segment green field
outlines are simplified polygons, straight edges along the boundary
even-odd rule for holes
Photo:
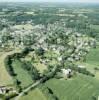
[[[91,25],[91,28],[96,30],[96,32],[99,32],[99,25]]]
[[[99,53],[98,55],[99,51],[99,46],[96,47],[98,48],[92,48],[88,54],[87,54],[86,58],[86,62],[77,62],[77,65],[82,65],[86,67],[89,71],[93,72],[95,67],[99,67]]]
[[[13,85],[13,80],[11,76],[9,74],[6,69],[5,65],[4,61],[5,63],[5,58],[9,55],[11,55],[15,53],[16,52],[20,52],[20,50],[16,49],[17,50],[9,51],[4,51],[4,49],[1,53],[0,51],[0,86],[2,86]]]
[[[99,95],[99,82],[96,80],[94,78],[83,75],[76,75],[78,76],[72,79],[65,80],[53,79],[52,79],[48,81],[47,81],[45,85],[53,90],[54,94],[60,99],[58,100],[93,100],[92,97],[93,96],[95,96],[97,98]]]
[[[97,49],[91,49],[86,58],[86,63],[92,64],[98,66],[99,66],[99,47],[95,48]]]
[[[47,100],[43,93],[37,88],[33,90],[28,93],[28,95],[25,95],[19,99],[22,100]]]
[[[11,77],[8,73],[5,67],[4,61],[6,57],[8,54],[9,53],[4,52],[0,52],[0,86],[6,85],[10,85],[13,84],[13,81]]]
[[[27,71],[22,68],[23,65],[22,64],[19,60],[14,60],[16,61],[13,61],[12,65],[16,74],[17,74],[16,78],[21,82],[21,85],[23,88],[28,86],[33,83],[31,76],[29,75]]]
[[[91,49],[91,50],[87,56],[86,59],[86,63],[85,64],[86,68],[95,74],[95,78],[99,80],[99,70],[95,71],[94,69],[95,67],[99,68],[99,47],[98,45],[96,49]]]

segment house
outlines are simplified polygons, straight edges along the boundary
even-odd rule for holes
[[[0,87],[0,94],[5,94],[6,92],[6,88],[4,87]]]
[[[0,94],[13,93],[17,93],[17,92],[14,88],[10,87],[1,86],[0,89]]]
[[[61,69],[62,72],[64,77],[67,78],[69,78],[71,75],[72,70],[70,69]]]
[[[86,67],[82,65],[78,65],[79,68],[84,68]]]
[[[68,61],[73,62],[74,61],[73,57],[71,57],[67,58]]]
[[[62,57],[58,57],[58,59],[57,57],[58,61],[62,61]]]

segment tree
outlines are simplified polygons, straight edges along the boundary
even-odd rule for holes
[[[98,99],[94,96],[92,96],[92,100],[96,100]]]
[[[38,70],[34,67],[33,66],[29,72],[33,80],[37,80],[40,79],[40,74]]]
[[[37,49],[36,52],[37,55],[40,56],[44,55],[45,50],[44,49],[40,47],[40,48]]]

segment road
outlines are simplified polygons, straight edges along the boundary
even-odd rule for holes
[[[27,88],[25,89],[20,93],[19,94],[15,99],[15,100],[19,100],[19,98],[25,94],[25,93],[29,91],[33,88],[34,88],[41,83],[42,79],[38,81],[33,84]]]
[[[46,80],[46,76],[45,77],[41,78],[41,79],[34,83],[30,86],[25,89],[20,93],[19,94],[16,98],[15,96],[15,100],[19,100],[20,97],[24,95],[24,94],[28,92],[32,89],[39,85],[41,83]],[[49,74],[48,72],[48,76],[47,77],[48,77],[51,78],[49,76],[54,73],[55,73],[55,72],[57,68],[56,65]],[[47,78],[47,79],[48,79],[49,78]]]

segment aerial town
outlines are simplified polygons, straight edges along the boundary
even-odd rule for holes
[[[71,3],[71,6],[67,4],[61,3],[0,3],[0,100],[98,100],[99,96],[99,5],[97,4],[79,4]]]

